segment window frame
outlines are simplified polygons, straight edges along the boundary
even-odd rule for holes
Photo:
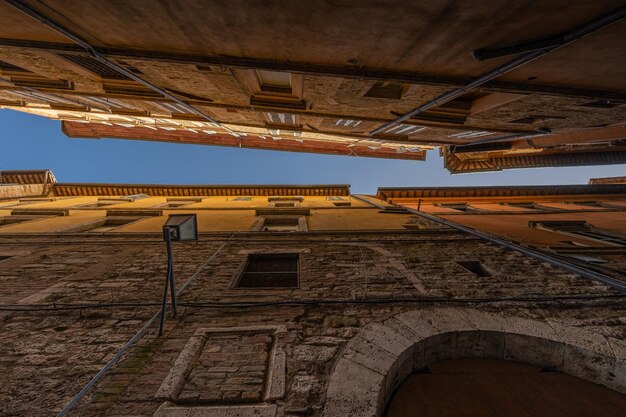
[[[301,278],[301,270],[302,252],[296,252],[288,251],[286,252],[253,252],[247,253],[245,259],[237,273],[236,278],[231,285],[230,289],[239,291],[244,290],[266,290],[270,289],[281,290],[291,290],[300,288]],[[250,272],[246,272],[246,270],[250,264],[251,257],[256,257],[254,256],[262,257],[281,256],[290,255],[296,257],[296,279],[295,286],[270,286],[248,287],[241,287],[239,286],[245,274]],[[277,273],[281,273],[278,271],[271,271],[270,273],[276,272]],[[292,272],[284,272],[287,273],[294,273]]]

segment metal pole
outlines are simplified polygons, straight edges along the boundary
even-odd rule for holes
[[[163,298],[160,318],[159,331],[158,335],[161,336],[163,335],[163,330],[164,324],[167,305],[168,287],[170,282],[170,272],[171,264],[170,260],[171,248],[171,239],[170,230],[166,228],[164,233],[166,242],[168,257],[168,266],[164,288]]]
[[[171,287],[171,299],[173,315],[174,318],[177,318],[177,298],[175,280],[174,276],[173,257],[172,245],[171,240],[171,236],[172,230],[168,228],[168,232],[166,238],[167,246],[168,268],[168,277],[170,281]]]

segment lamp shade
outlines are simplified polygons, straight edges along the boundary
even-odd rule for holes
[[[171,214],[163,227],[164,234],[169,233],[172,241],[179,241],[198,240],[198,234],[196,214]]]

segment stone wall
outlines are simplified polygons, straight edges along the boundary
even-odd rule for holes
[[[191,408],[208,416],[250,411],[257,415],[304,416],[334,415],[323,409],[337,399],[329,385],[342,371],[347,356],[357,343],[376,334],[394,335],[384,330],[390,319],[414,312],[445,308],[477,311],[507,324],[529,319],[549,328],[572,327],[605,341],[617,357],[626,357],[623,311],[626,305],[621,295],[606,287],[485,242],[448,230],[424,230],[403,232],[311,234],[217,234],[203,237],[197,244],[175,244],[175,268],[178,287],[188,284],[179,294],[180,317],[167,319],[164,338],[157,338],[155,325],[76,407],[71,416],[177,416]],[[0,265],[1,301],[12,306],[0,314],[0,414],[10,416],[46,416],[57,413],[159,309],[165,268],[164,245],[158,235],[140,239],[67,236],[2,238],[0,245]],[[298,252],[300,257],[300,284],[298,289],[236,289],[232,287],[249,253]],[[464,260],[480,260],[493,274],[479,278],[455,264]],[[463,330],[465,321],[448,319],[447,326],[458,324],[459,328],[438,328],[438,332]],[[413,370],[413,363],[396,365],[396,375],[404,376]],[[381,371],[380,377],[402,382],[400,377],[387,377],[392,368]],[[385,338],[380,349],[394,350],[394,343]],[[50,311],[13,311],[17,308],[33,309],[45,305]],[[98,308],[75,305],[99,303]],[[352,382],[359,385],[358,374]]]

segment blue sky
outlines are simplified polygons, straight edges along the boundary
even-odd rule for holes
[[[60,131],[60,122],[9,110],[0,110],[0,169],[51,169],[60,182],[91,182],[177,184],[351,184],[353,193],[375,193],[377,186],[444,186],[477,185],[569,184],[586,183],[589,178],[626,175],[626,165],[511,170],[500,172],[453,175],[443,168],[443,162],[436,151],[428,152],[427,161],[409,161],[362,158],[191,145],[112,139],[69,139]]]

